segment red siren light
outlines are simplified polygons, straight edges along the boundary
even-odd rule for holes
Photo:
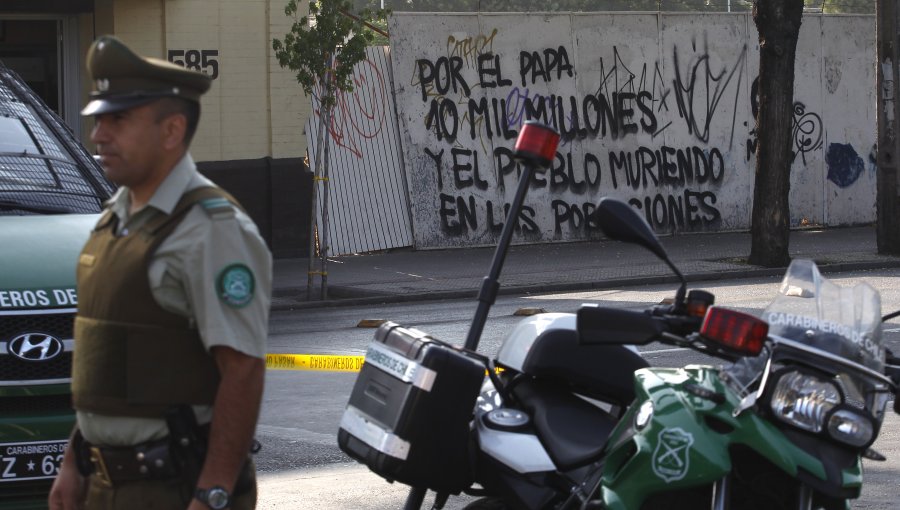
[[[708,309],[699,334],[712,341],[739,353],[754,356],[760,353],[768,334],[768,323],[754,316],[733,310],[713,306]]]
[[[522,127],[515,145],[515,156],[542,167],[547,167],[555,160],[556,151],[560,138],[559,132],[549,125],[534,121],[526,121]]]

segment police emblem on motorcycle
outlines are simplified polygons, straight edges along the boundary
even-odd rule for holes
[[[680,428],[666,428],[659,433],[657,445],[652,458],[652,466],[653,472],[667,483],[681,479],[686,475],[689,468],[689,450],[694,440],[692,434],[686,432]]]

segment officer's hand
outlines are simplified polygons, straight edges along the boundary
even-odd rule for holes
[[[86,479],[79,473],[75,464],[74,455],[71,448],[67,448],[58,474],[55,479],[49,494],[49,510],[81,510],[84,504],[86,492]]]

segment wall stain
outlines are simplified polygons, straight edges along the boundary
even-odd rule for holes
[[[851,144],[830,143],[826,155],[826,162],[828,170],[827,178],[841,188],[847,188],[854,184],[862,173],[864,169],[864,162],[854,149]]]
[[[826,88],[829,94],[834,94],[837,90],[840,84],[842,76],[842,73],[840,61],[834,58],[829,57],[825,57],[824,62],[824,76]]]

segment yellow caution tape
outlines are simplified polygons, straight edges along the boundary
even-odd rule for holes
[[[324,355],[302,354],[266,354],[266,368],[277,370],[303,370],[320,371],[359,372],[364,362],[364,355]]]
[[[361,355],[322,355],[300,354],[266,354],[266,368],[274,370],[299,370],[345,372],[359,372],[363,365],[365,357]],[[501,367],[496,367],[496,373],[500,373],[505,370]]]

